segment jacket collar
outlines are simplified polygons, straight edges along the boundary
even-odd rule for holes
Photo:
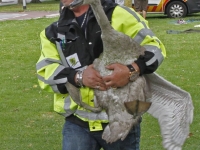
[[[75,17],[72,11],[66,7],[64,7],[61,14],[59,19],[58,22],[58,26],[63,26],[73,23],[71,22],[75,22]],[[105,12],[109,11],[111,9],[117,5],[116,3],[115,3],[111,0],[101,0],[102,5]],[[95,17],[92,11],[91,6],[88,11],[88,16],[89,16],[88,20],[89,20]]]

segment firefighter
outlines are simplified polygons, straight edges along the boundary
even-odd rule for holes
[[[123,86],[129,82],[128,78],[124,78],[124,74],[128,75],[130,70],[126,65],[114,64],[109,68],[118,71],[118,74],[112,78],[109,77],[110,82],[108,82],[108,77],[102,77],[94,68],[92,64],[95,58],[98,58],[103,51],[103,47],[101,37],[101,31],[99,26],[89,5],[83,5],[72,9],[64,7],[60,16],[59,20],[51,24],[42,31],[40,35],[41,43],[41,55],[36,65],[38,80],[40,87],[46,91],[54,93],[54,110],[65,118],[65,122],[63,128],[63,150],[98,150],[102,148],[105,150],[119,150],[123,149],[130,150],[139,150],[140,134],[140,122],[132,129],[123,142],[119,140],[111,144],[106,143],[102,138],[102,135],[104,128],[108,123],[108,117],[105,111],[98,113],[94,113],[83,108],[75,103],[68,93],[65,84],[69,82],[80,89],[83,103],[84,102],[91,106],[94,106],[94,89],[97,88],[103,91],[114,85]],[[151,73],[155,71],[162,62],[165,56],[165,49],[162,43],[154,34],[150,29],[146,20],[133,10],[116,4],[111,1],[102,0],[102,4],[105,12],[113,28],[130,36],[140,44],[145,47],[146,50],[144,55],[139,57],[136,61],[131,64],[134,69],[139,71],[140,75]],[[73,0],[62,0],[64,6],[68,6]],[[118,82],[115,84],[116,78]],[[106,82],[103,80],[107,78]]]

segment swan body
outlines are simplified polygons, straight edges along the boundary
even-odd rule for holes
[[[163,139],[163,147],[169,150],[181,150],[189,132],[189,126],[192,122],[193,118],[193,106],[190,94],[189,93],[174,85],[162,77],[155,73],[153,73],[148,75],[140,76],[134,82],[130,82],[125,86],[121,88],[113,89],[112,88],[106,91],[95,90],[96,107],[93,108],[85,107],[85,104],[81,103],[81,97],[77,98],[78,102],[77,103],[86,108],[97,113],[103,109],[105,109],[108,115],[109,123],[106,127],[103,133],[102,138],[111,143],[119,139],[124,140],[131,129],[138,121],[141,115],[147,111],[149,114],[158,119]],[[95,68],[99,71],[102,76],[108,75],[112,73],[112,71],[106,69],[105,66],[112,63],[131,64],[139,55],[143,55],[145,49],[133,40],[133,39],[126,35],[113,29],[108,20],[102,7],[100,0],[74,0],[70,5],[72,8],[78,5],[90,4],[97,21],[101,29],[102,33],[103,48],[104,48],[103,54],[93,62]],[[71,88],[71,92],[76,89],[68,84],[67,88]]]

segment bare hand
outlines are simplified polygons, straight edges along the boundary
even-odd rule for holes
[[[116,63],[106,66],[107,69],[112,70],[113,70],[113,73],[111,75],[105,76],[103,78],[104,82],[105,82],[107,87],[110,88],[110,87],[114,88],[121,87],[125,86],[129,81],[129,70],[126,65],[124,65],[119,63]]]
[[[93,88],[104,91],[108,89],[107,88],[102,77],[98,71],[94,69],[93,65],[89,65],[84,71],[83,76],[83,84],[88,87]]]

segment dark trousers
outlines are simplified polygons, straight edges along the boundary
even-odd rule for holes
[[[102,135],[103,131],[94,131],[90,132],[88,128],[85,128],[75,124],[69,121],[65,121],[65,123],[63,127],[63,146],[62,150],[99,150],[102,148],[105,150],[139,150],[140,136],[140,124],[139,124],[134,127],[123,141],[119,140],[111,144],[106,143],[106,141],[102,139]]]

